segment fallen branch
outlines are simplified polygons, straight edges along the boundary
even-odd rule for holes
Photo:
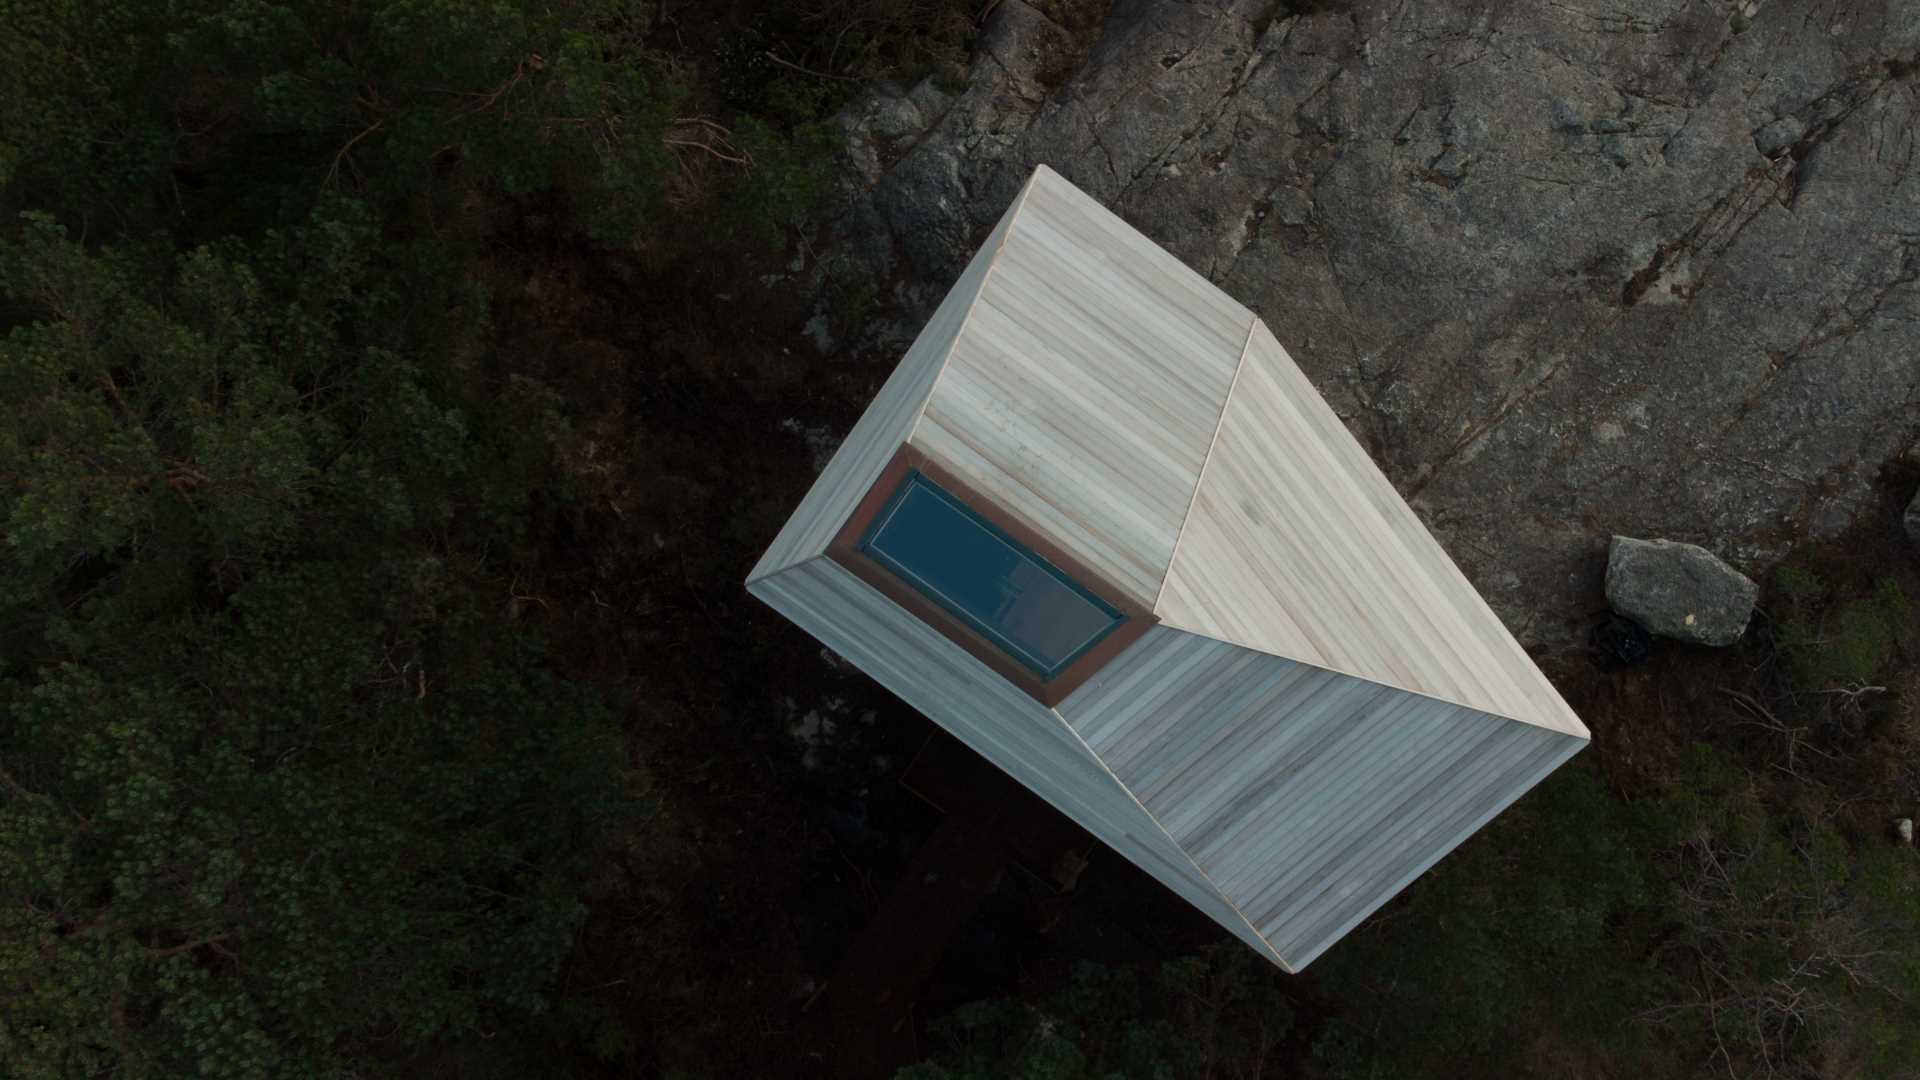
[[[462,110],[462,115],[470,115],[487,109],[518,84],[523,78],[526,72],[526,62],[516,65],[513,74],[489,94],[483,96],[478,103]],[[531,59],[536,61],[536,67],[541,66],[537,62],[539,58],[536,53]]]
[[[755,165],[751,155],[732,144],[730,131],[716,122],[700,117],[682,117],[673,121],[671,126],[677,128],[692,128],[695,137],[664,136],[663,142],[670,147],[685,147],[700,150],[721,161],[748,169]]]
[[[782,58],[771,50],[765,50],[764,55],[777,64],[795,71],[811,76],[838,81],[851,82],[862,82],[861,78],[850,76],[840,75],[813,70]]]
[[[190,952],[202,947],[214,947],[229,957],[234,956],[231,952],[219,946],[231,936],[225,933],[218,935],[174,946],[152,950],[150,956],[165,957]]]
[[[1831,761],[1834,755],[1807,742],[1811,730],[1804,726],[1790,726],[1779,720],[1774,713],[1749,694],[1727,687],[1719,687],[1719,692],[1731,699],[1756,719],[1738,722],[1745,725],[1758,727],[1782,736],[1786,742],[1786,765],[1773,765],[1796,779],[1805,779],[1797,771],[1798,750],[1805,749]]]
[[[1824,694],[1845,696],[1849,704],[1857,704],[1860,697],[1869,693],[1884,693],[1888,691],[1885,686],[1854,684],[1850,686],[1825,689],[1817,692]]]

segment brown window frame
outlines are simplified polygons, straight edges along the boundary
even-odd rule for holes
[[[955,473],[916,448],[903,443],[826,549],[828,557],[905,609],[1043,705],[1053,708],[1158,622],[1158,618],[1050,540],[959,479]],[[1123,621],[1065,669],[1045,680],[858,548],[861,538],[907,477],[916,469],[1010,537],[1073,578],[1077,583],[1123,614]]]

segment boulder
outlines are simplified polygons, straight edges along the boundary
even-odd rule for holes
[[[1694,643],[1719,646],[1731,644],[1741,636],[1751,615],[1758,592],[1757,584],[1699,546],[1666,540],[1643,540],[1615,535],[1611,541],[1605,587],[1607,599],[1614,612],[1630,618],[1654,634]]]
[[[1906,534],[1916,548],[1920,548],[1920,494],[1916,494],[1914,498],[1908,505],[1903,517],[1903,523]]]

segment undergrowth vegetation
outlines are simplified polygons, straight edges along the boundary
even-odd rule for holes
[[[846,428],[892,362],[810,364],[785,351],[811,310],[782,271],[818,240],[839,108],[877,79],[960,81],[982,7],[973,0],[747,0],[703,5],[632,0],[0,0],[0,694],[0,1073],[10,1077],[705,1076],[827,1075],[820,987],[924,832],[894,780],[925,726],[741,595],[740,580],[811,475],[793,409]],[[1920,684],[1913,553],[1871,537],[1779,568],[1745,643],[1721,652],[1670,650],[1625,673],[1563,672],[1596,743],[1294,980],[1220,938],[1173,934],[1090,960],[1063,934],[924,1029],[913,1077],[1913,1076],[1920,1058],[1920,864],[1890,830],[1920,799]],[[824,778],[793,764],[779,726],[816,699],[871,717],[866,772]],[[1173,903],[1138,875],[1098,879],[1135,897],[1074,895],[1070,923],[1124,939],[1127,904]],[[1086,41],[1107,10],[1098,0],[1034,0],[1032,7]],[[861,314],[881,302],[881,284],[837,282],[832,309]]]

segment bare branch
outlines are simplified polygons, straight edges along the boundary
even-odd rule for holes
[[[674,120],[671,126],[677,129],[691,129],[686,136],[672,135],[664,137],[663,141],[666,145],[700,150],[718,160],[750,170],[754,164],[751,155],[732,144],[730,130],[704,117],[690,116]]]
[[[150,956],[165,957],[190,952],[203,947],[213,947],[230,958],[234,955],[220,946],[232,935],[224,933],[190,942],[165,948],[151,950]]]
[[[781,57],[771,50],[767,50],[763,53],[767,58],[779,65],[810,76],[838,81],[851,82],[859,82],[864,81],[857,77],[834,74],[810,69],[785,59]]]
[[[384,126],[384,120],[377,120],[346,142],[335,155],[320,188],[324,189],[332,184],[336,179],[340,165],[355,145]]]

